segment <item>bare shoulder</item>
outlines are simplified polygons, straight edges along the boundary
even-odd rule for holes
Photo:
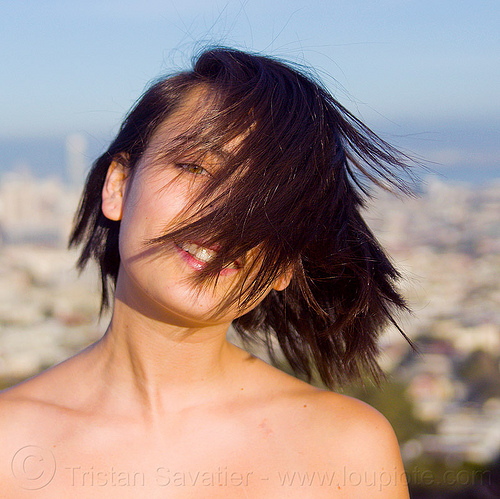
[[[319,390],[311,392],[308,405],[311,410],[309,421],[311,429],[308,442],[309,451],[321,457],[315,464],[335,471],[341,480],[342,488],[348,497],[367,498],[408,498],[408,493],[405,475],[398,442],[392,426],[382,414],[367,404],[351,397],[331,392]]]
[[[46,431],[61,427],[54,424],[55,419],[68,410],[62,401],[75,392],[74,376],[70,376],[72,359],[68,360],[18,384],[4,390],[0,391],[0,436],[3,442],[11,440],[37,440]]]
[[[340,444],[346,452],[350,449],[355,450],[362,448],[368,450],[373,447],[374,452],[370,453],[372,457],[385,453],[390,454],[395,452],[399,456],[398,442],[392,427],[385,417],[375,409],[362,401],[340,394],[321,390],[311,393],[311,403],[314,410],[317,427],[326,436],[334,437],[338,448]]]
[[[61,393],[66,394],[74,387],[71,383],[62,384],[61,379],[67,377],[67,364],[63,363],[7,389],[0,391],[0,468],[0,480],[2,484],[4,497],[23,497],[21,493],[25,484],[29,488],[38,482],[22,467],[27,463],[31,465],[38,462],[49,467],[43,470],[44,475],[39,480],[45,479],[47,473],[52,472],[53,456],[51,450],[64,436],[67,429],[67,418],[68,408],[58,402]],[[35,475],[41,470],[29,468]]]
[[[74,359],[71,358],[15,385],[0,391],[0,417],[3,412],[1,409],[5,406],[12,410],[16,408],[20,409],[30,403],[37,403],[50,402],[58,388],[64,385],[63,380],[68,378],[68,372]]]
[[[304,476],[333,480],[340,497],[399,499],[408,498],[408,491],[398,442],[392,427],[385,417],[371,406],[354,398],[333,392],[316,388],[282,373],[270,373],[268,378],[277,388],[272,400],[274,409],[270,418],[262,425],[266,427],[269,434],[280,440],[290,451],[290,455],[299,456],[299,460],[291,463],[286,469],[302,469]]]
[[[38,406],[42,405],[42,401],[40,397],[39,389],[40,383],[36,376],[18,384],[0,391],[0,432],[12,434],[12,429],[18,427],[25,417],[34,417],[34,409]]]
[[[367,452],[366,460],[371,459],[375,460],[378,455],[383,459],[383,455],[399,457],[399,446],[393,430],[390,424],[382,414],[364,402],[351,397],[330,391],[314,387],[303,381],[299,380],[272,367],[261,363],[259,377],[266,385],[276,387],[270,393],[277,412],[283,417],[288,412],[293,415],[293,419],[304,427],[308,427],[311,437],[315,433],[322,436],[320,440],[323,444],[330,439],[334,440],[336,450],[341,446],[346,453],[355,452],[361,448],[367,450],[372,447],[374,452]]]
[[[30,396],[30,382],[28,381],[0,392],[0,443],[0,480],[4,488],[5,497],[14,497],[17,491],[15,478],[16,462],[23,462],[27,457],[34,455],[32,450],[38,450],[40,437],[37,428],[37,419],[41,422],[44,418],[40,418],[40,402]]]
[[[55,373],[47,371],[4,390],[0,391],[0,437],[3,442],[20,438],[34,438],[51,418],[55,411],[61,411],[53,401],[53,394],[57,385]]]
[[[259,379],[265,381],[266,385],[275,387],[270,393],[278,412],[291,411],[296,421],[300,421],[314,432],[321,434],[323,442],[329,436],[335,440],[335,447],[345,446],[346,450],[358,448],[358,444],[365,449],[370,445],[377,451],[370,455],[386,452],[389,454],[394,453],[399,456],[399,446],[392,427],[385,417],[375,409],[367,404],[357,399],[327,390],[317,388],[308,384],[272,367],[260,362]]]

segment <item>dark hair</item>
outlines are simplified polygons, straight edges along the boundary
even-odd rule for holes
[[[272,281],[286,269],[293,269],[293,279],[284,292],[271,291],[259,305],[233,322],[235,329],[247,341],[262,334],[274,359],[273,340],[274,335],[295,373],[310,378],[316,371],[327,386],[365,372],[378,378],[381,372],[376,360],[378,334],[389,323],[396,324],[394,313],[407,308],[395,285],[399,275],[361,216],[360,211],[370,193],[367,185],[371,182],[386,189],[408,191],[405,175],[412,160],[380,138],[337,102],[323,86],[305,72],[275,59],[224,48],[215,48],[204,52],[196,59],[192,70],[161,79],[149,88],[128,115],[108,150],[96,161],[88,176],[69,245],[83,245],[78,265],[82,269],[91,258],[99,263],[102,286],[102,309],[109,304],[108,286],[116,283],[120,261],[118,246],[119,223],[106,219],[101,210],[101,193],[109,165],[114,160],[125,157],[132,172],[157,129],[180,107],[188,92],[199,88],[205,99],[199,117],[164,147],[165,159],[191,155],[199,159],[208,154],[218,154],[220,165],[203,185],[193,203],[199,205],[196,215],[168,230],[165,234],[145,243],[161,247],[162,241],[203,240],[207,245],[217,243],[221,249],[197,276],[197,283],[216,282],[218,273],[228,263],[241,259],[257,248],[258,253],[251,266],[258,271],[256,279],[243,278],[228,300],[239,304],[242,309],[263,293]],[[237,138],[237,145],[228,152],[227,144]]]

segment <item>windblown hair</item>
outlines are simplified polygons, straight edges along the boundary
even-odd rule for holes
[[[185,126],[161,151],[166,162],[188,157],[202,163],[207,154],[221,159],[193,198],[196,213],[146,244],[160,248],[165,241],[205,241],[207,246],[217,244],[221,249],[195,278],[200,286],[216,283],[219,271],[233,261],[249,261],[249,268],[223,306],[237,302],[243,311],[263,294],[272,282],[287,269],[294,272],[289,288],[281,292],[271,291],[259,305],[232,322],[236,330],[246,340],[262,337],[274,359],[274,336],[295,373],[308,378],[317,373],[327,386],[368,373],[379,379],[381,372],[376,360],[378,335],[389,322],[397,326],[394,316],[407,307],[396,286],[399,275],[359,213],[370,194],[369,183],[391,190],[408,191],[407,172],[412,160],[380,138],[342,106],[311,75],[275,59],[224,48],[204,51],[194,62],[193,69],[160,80],[149,88],[131,111],[110,147],[94,164],[88,176],[69,245],[83,245],[78,265],[82,269],[91,258],[99,264],[102,286],[102,309],[109,305],[109,291],[116,283],[120,262],[118,247],[120,222],[109,221],[101,211],[102,190],[111,161],[125,157],[132,174],[155,132],[181,107],[188,93],[198,89],[203,96],[200,116]]]

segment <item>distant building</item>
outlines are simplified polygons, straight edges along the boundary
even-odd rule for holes
[[[84,135],[77,133],[69,135],[66,139],[66,167],[68,179],[70,186],[74,189],[80,189],[83,185],[87,168],[88,157],[87,150],[87,141]]]
[[[75,191],[69,191],[63,184],[61,180],[56,178],[38,179],[27,171],[23,172],[10,172],[3,175],[0,182],[0,238],[3,244],[26,244],[65,245],[78,199]]]

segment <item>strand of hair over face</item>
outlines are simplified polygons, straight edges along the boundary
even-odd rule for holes
[[[161,251],[166,242],[203,241],[208,246],[216,243],[221,250],[194,278],[199,290],[216,284],[220,270],[235,260],[245,263],[241,276],[214,314],[218,314],[236,302],[243,312],[259,300],[283,271],[294,270],[290,286],[283,292],[271,291],[259,305],[234,321],[235,328],[247,342],[262,337],[271,355],[276,358],[275,341],[296,373],[309,379],[315,374],[329,387],[367,372],[376,378],[382,375],[377,363],[378,336],[388,324],[397,324],[397,314],[408,309],[396,286],[400,276],[360,214],[371,185],[408,194],[411,159],[384,141],[344,108],[324,88],[305,73],[275,59],[224,48],[206,50],[195,60],[193,69],[161,80],[150,88],[131,111],[107,152],[97,160],[88,178],[70,243],[83,245],[79,264],[82,269],[91,258],[99,263],[103,285],[103,307],[108,302],[107,284],[116,282],[119,265],[118,240],[119,225],[108,222],[100,210],[100,193],[111,159],[126,153],[132,171],[160,126],[168,126],[168,121],[194,91],[199,99],[196,114],[165,148],[164,157],[167,162],[188,156],[202,163],[208,157],[218,157],[216,169],[193,193],[192,206],[183,218],[146,243]]]

